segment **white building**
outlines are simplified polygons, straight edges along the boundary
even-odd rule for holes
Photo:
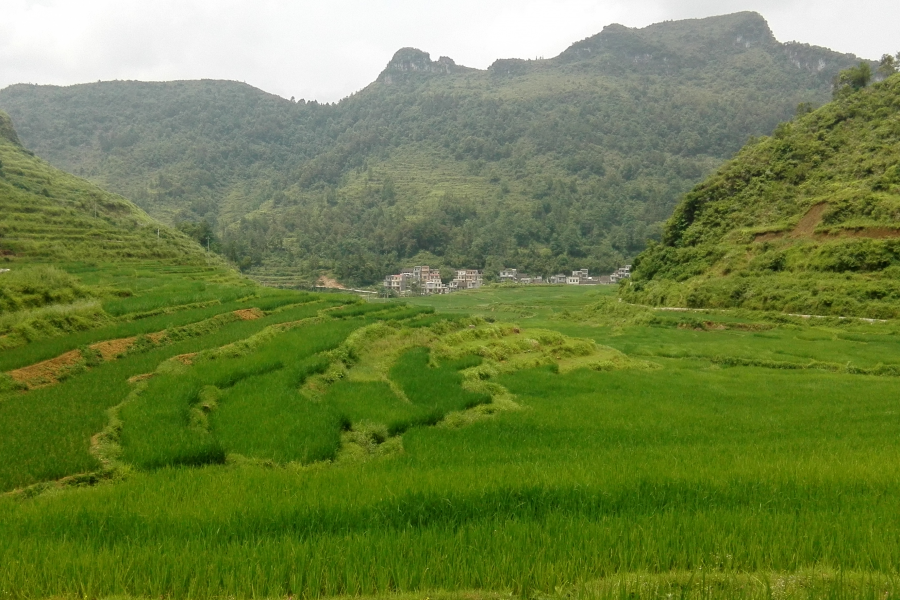
[[[482,286],[483,277],[481,272],[477,270],[457,270],[456,278],[451,283],[455,282],[456,284],[455,289],[476,289]]]
[[[504,269],[499,272],[499,278],[500,282],[515,282],[519,279],[518,276],[517,269]]]

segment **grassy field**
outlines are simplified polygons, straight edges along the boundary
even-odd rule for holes
[[[138,345],[117,359],[90,362],[54,386],[0,393],[0,530],[0,598],[260,598],[366,596],[409,598],[900,598],[900,410],[900,356],[897,324],[831,319],[804,319],[766,313],[658,311],[617,302],[613,287],[500,287],[399,303],[363,304],[350,297],[247,289],[206,308],[202,291],[169,294],[173,303],[154,306],[154,286],[134,286],[131,315],[162,310],[158,315],[117,320],[75,336],[136,332],[137,324],[166,316],[173,319],[172,331],[222,315],[235,304],[259,310],[252,320],[235,320],[169,343]],[[7,366],[43,354],[27,345],[0,353]],[[98,274],[84,285],[126,287],[126,275],[116,283]],[[55,350],[83,347],[60,336]]]

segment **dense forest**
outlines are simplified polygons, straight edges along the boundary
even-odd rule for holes
[[[662,241],[638,256],[633,282],[625,289],[625,296],[633,301],[676,306],[761,309],[823,315],[852,315],[889,318],[899,317],[900,277],[900,74],[865,87],[872,74],[866,64],[843,72],[834,102],[779,126],[771,136],[752,143],[711,177],[687,194],[665,226]]]
[[[833,76],[860,59],[804,44],[777,42],[762,17],[752,12],[727,16],[657,24],[640,30],[613,25],[548,60],[500,59],[485,71],[458,66],[450,59],[407,48],[399,51],[374,83],[336,104],[286,100],[233,81],[190,81],[165,83],[107,82],[66,87],[18,85],[0,91],[0,107],[11,114],[25,143],[51,162],[132,199],[153,216],[175,225],[262,279],[299,281],[324,271],[350,283],[370,284],[401,266],[413,263],[486,269],[488,277],[504,265],[543,274],[583,267],[606,272],[641,252],[648,239],[657,239],[680,196],[734,154],[750,137],[768,134],[801,105],[821,105],[830,98]]]

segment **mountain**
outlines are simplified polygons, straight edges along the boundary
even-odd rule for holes
[[[811,113],[779,126],[772,135],[747,146],[733,159],[684,197],[664,229],[663,240],[637,257],[633,282],[623,290],[624,298],[653,304],[695,307],[739,307],[824,315],[844,315],[887,318],[900,316],[900,90],[900,74],[840,99]]]
[[[154,216],[182,227],[200,240],[212,234],[212,246],[257,275],[293,273],[300,277],[325,269],[347,282],[371,283],[405,264],[487,268],[488,275],[504,266],[545,274],[580,267],[608,271],[643,249],[647,238],[657,237],[680,196],[736,152],[752,136],[769,133],[801,103],[824,104],[830,97],[832,76],[860,59],[804,44],[777,42],[760,14],[742,13],[714,18],[662,23],[637,30],[613,24],[548,60],[502,59],[481,71],[411,48],[400,49],[374,83],[336,104],[286,100],[239,83],[222,81],[106,82],[67,87],[16,85],[0,91],[0,106],[15,118],[24,141],[51,162],[130,198]]]
[[[207,258],[199,246],[182,233],[160,224],[128,200],[100,189],[95,185],[54,168],[23,147],[8,115],[0,111],[0,265],[25,261],[116,261],[136,259],[147,259],[185,264],[206,264]]]

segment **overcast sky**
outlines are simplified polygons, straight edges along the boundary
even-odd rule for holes
[[[703,17],[747,10],[761,12],[780,41],[795,40],[875,59],[884,53],[900,51],[900,0],[885,0],[643,0],[341,0],[2,0],[0,27],[0,88],[15,83],[67,84],[114,79],[159,80],[212,78],[239,80],[284,97],[335,101],[364,87],[376,77],[397,49],[409,45],[430,52],[434,60],[443,54],[466,66],[485,68],[497,58],[554,57],[572,43],[596,33],[611,22],[639,28],[662,20]]]

